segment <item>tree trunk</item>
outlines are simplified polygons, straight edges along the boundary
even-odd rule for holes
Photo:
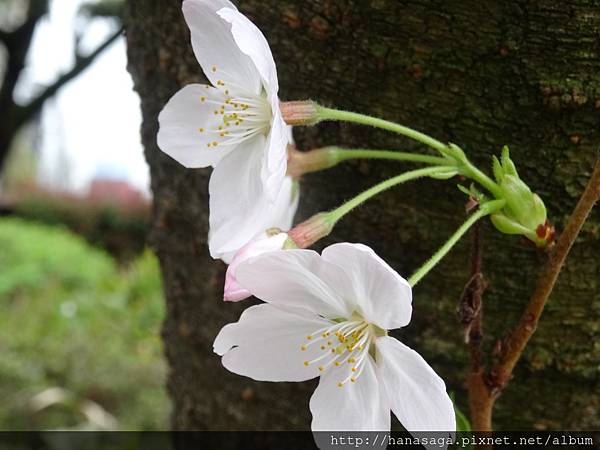
[[[560,229],[586,183],[600,142],[600,10],[598,0],[481,1],[446,2],[439,0],[240,0],[237,5],[261,28],[272,46],[280,77],[281,99],[313,98],[319,102],[395,120],[461,146],[483,168],[489,167],[491,155],[507,144],[524,180],[547,202],[550,220]],[[212,341],[223,324],[234,321],[248,304],[224,304],[221,299],[225,265],[211,260],[207,247],[208,170],[187,170],[171,160],[156,147],[157,115],[170,96],[185,84],[205,80],[191,52],[188,32],[177,1],[129,0],[128,9],[129,67],[142,100],[144,145],[151,172],[155,206],[149,241],[160,257],[168,308],[163,330],[165,350],[171,368],[168,387],[174,403],[173,424],[174,429],[307,429],[310,425],[308,398],[316,383],[260,383],[226,372],[212,351]],[[600,241],[598,237],[600,214],[596,209],[573,251],[535,336],[506,391],[497,402],[493,420],[495,429],[597,429],[600,424]],[[406,277],[420,265],[464,219],[465,196],[451,182],[421,180],[378,196],[341,222],[327,241],[365,242]],[[469,239],[465,239],[415,290],[413,323],[397,335],[423,354],[456,393],[458,404],[466,409],[465,381],[470,363],[456,312],[458,300],[469,275]],[[499,234],[487,222],[483,227],[483,271],[490,284],[484,295],[484,347],[489,352],[519,318],[545,257],[519,238]],[[303,178],[299,220],[334,206],[372,184],[407,169],[408,165],[358,161]],[[296,129],[295,135],[301,149],[330,144],[404,150],[419,148],[407,140],[375,130],[341,124],[324,124],[308,129]]]

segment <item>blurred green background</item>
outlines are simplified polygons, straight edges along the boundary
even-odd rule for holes
[[[164,385],[166,368],[163,359],[159,333],[163,312],[162,291],[158,266],[154,255],[148,250],[120,265],[112,256],[62,226],[38,223],[18,217],[0,217],[0,344],[0,430],[48,429],[83,429],[158,430],[167,428],[169,407]]]

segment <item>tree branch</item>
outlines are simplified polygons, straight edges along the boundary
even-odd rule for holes
[[[48,7],[48,0],[31,0],[25,22],[18,28],[11,32],[4,32],[2,38],[8,53],[8,59],[6,63],[6,68],[0,89],[0,110],[4,112],[8,108],[13,105],[12,99],[13,91],[18,79],[20,73],[25,65],[25,61],[31,42],[35,28],[40,19],[47,13]]]
[[[0,122],[0,172],[7,155],[11,142],[18,129],[39,112],[45,101],[51,97],[62,87],[86,69],[95,59],[100,54],[114,42],[122,33],[122,28],[110,35],[110,36],[89,55],[76,57],[75,65],[66,73],[60,76],[52,85],[48,86],[33,100],[27,105],[22,107],[15,104],[12,100],[12,92],[5,91],[3,85],[2,90],[2,94],[6,94],[5,102],[0,102],[0,110],[6,119]]]
[[[123,29],[121,28],[110,36],[90,54],[83,57],[76,58],[75,65],[67,72],[59,77],[53,84],[49,86],[26,106],[22,107],[19,116],[19,126],[21,125],[39,111],[45,101],[52,96],[63,86],[84,71],[95,59],[95,58],[111,45],[122,33]]]
[[[522,355],[523,351],[536,329],[538,322],[570,250],[589,214],[600,197],[600,158],[598,158],[591,177],[561,236],[542,273],[539,278],[535,289],[516,329],[505,340],[500,360],[493,368],[490,375],[492,389],[500,390],[507,384],[512,375],[512,371]]]

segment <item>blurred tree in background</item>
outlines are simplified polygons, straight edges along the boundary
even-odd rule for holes
[[[42,87],[28,103],[23,105],[15,102],[14,93],[21,74],[26,66],[26,61],[36,27],[48,12],[50,0],[0,0],[0,118],[0,173],[1,173],[13,140],[21,127],[36,117],[47,100],[56,94],[60,88],[83,72],[105,49],[121,35],[120,29],[113,33],[91,53],[81,54],[77,48],[73,66],[60,76],[51,84]],[[101,0],[83,5],[80,14],[90,17],[110,17],[120,21],[124,3],[119,0]],[[75,36],[76,41],[80,38]]]
[[[550,218],[560,230],[589,177],[600,140],[600,13],[597,0],[467,1],[418,0],[240,0],[234,2],[258,24],[270,42],[278,66],[282,100],[313,99],[326,104],[380,116],[420,129],[439,139],[458,143],[482,167],[507,143],[524,179],[547,203]],[[187,170],[162,153],[156,145],[157,117],[164,104],[183,84],[206,81],[191,51],[189,33],[181,14],[181,1],[129,0],[126,17],[129,66],[142,101],[144,150],[151,169],[154,209],[150,240],[161,262],[168,307],[163,333],[170,369],[168,387],[174,403],[173,424],[174,429],[308,429],[310,422],[308,399],[314,387],[311,383],[260,383],[226,372],[211,347],[215,336],[224,323],[236,321],[246,304],[222,304],[224,265],[211,260],[207,247],[208,170]],[[538,329],[510,385],[497,404],[494,418],[497,429],[597,429],[600,425],[600,212],[596,210],[575,246]],[[453,185],[424,180],[387,192],[355,212],[336,228],[329,241],[364,242],[406,276],[422,263],[462,221],[464,197]],[[463,242],[414,291],[414,320],[401,337],[422,354],[445,379],[462,407],[467,403],[463,385],[469,365],[463,332],[456,315],[457,304],[469,275],[468,239]],[[488,350],[500,346],[508,324],[517,322],[545,256],[516,238],[495,233],[486,222],[483,228],[484,273],[490,284],[485,294],[483,346]],[[303,179],[299,219],[335,206],[368,186],[408,167],[389,163],[355,162]],[[416,145],[375,130],[341,124],[323,124],[313,129],[297,129],[295,135],[300,148],[337,144],[366,148],[407,149]]]

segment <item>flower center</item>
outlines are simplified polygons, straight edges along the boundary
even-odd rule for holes
[[[236,145],[257,135],[262,134],[267,135],[270,129],[272,120],[272,111],[271,106],[264,91],[260,95],[247,94],[244,87],[231,82],[226,83],[218,79],[216,87],[206,86],[206,90],[217,90],[216,96],[213,91],[210,96],[201,96],[200,101],[214,109],[213,113],[216,119],[211,129],[199,128],[199,133],[209,133],[208,147],[215,147],[219,145]],[[213,72],[218,71],[213,65]]]
[[[357,317],[326,327],[306,337],[306,342],[300,347],[301,351],[305,351],[312,346],[318,346],[323,354],[310,361],[304,361],[305,366],[319,364],[318,369],[321,373],[332,367],[340,368],[342,375],[337,384],[341,388],[349,381],[353,383],[357,381],[364,368],[369,351],[375,337],[375,332],[372,325],[362,319]]]

